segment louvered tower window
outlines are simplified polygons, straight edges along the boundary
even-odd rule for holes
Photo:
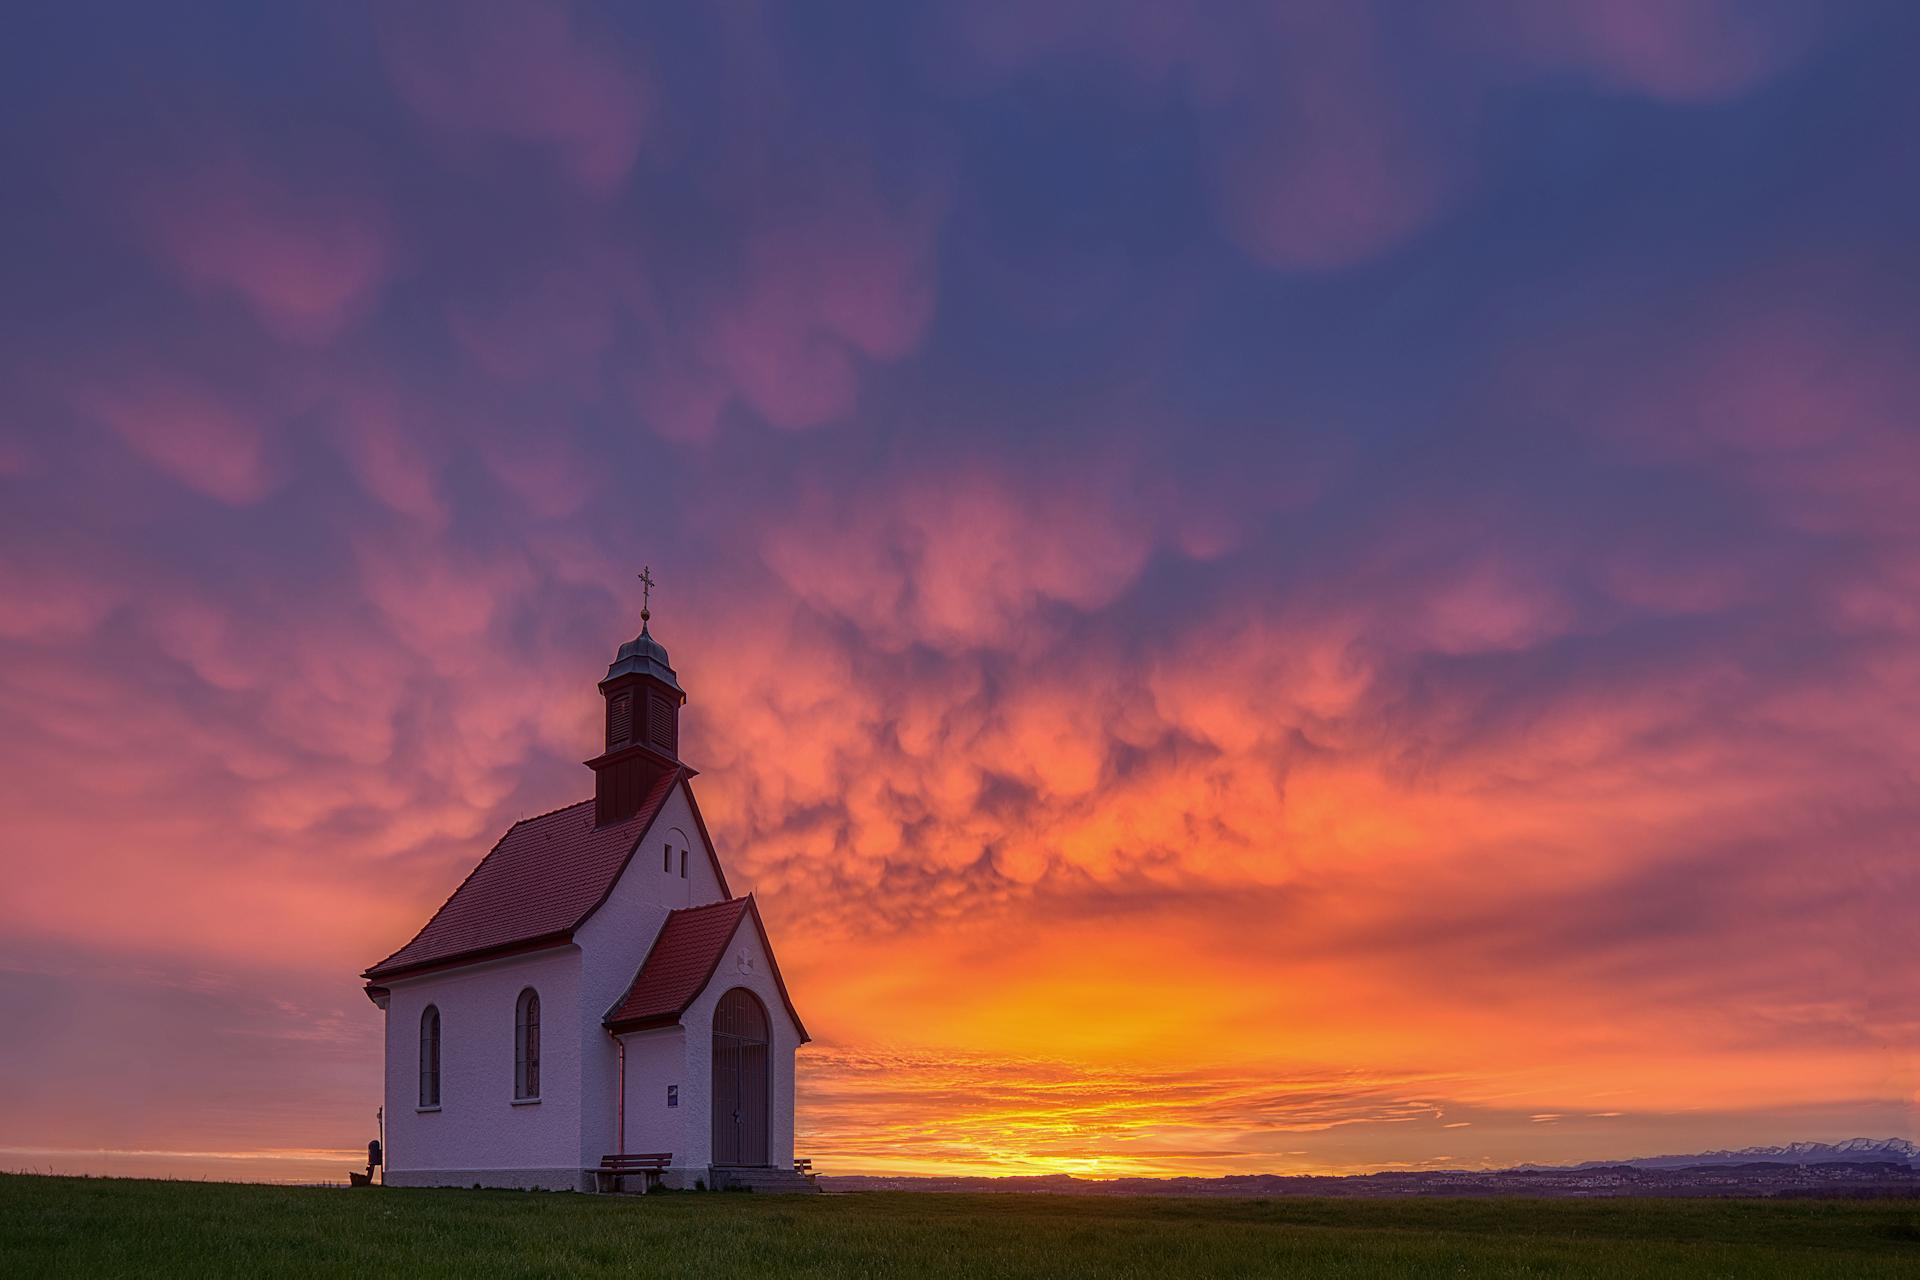
[[[675,736],[674,710],[670,703],[662,697],[656,696],[649,699],[649,734],[654,745],[671,753],[676,749]]]
[[[609,718],[608,741],[610,747],[622,745],[630,741],[632,734],[632,699],[630,694],[623,694],[612,699],[609,705]]]

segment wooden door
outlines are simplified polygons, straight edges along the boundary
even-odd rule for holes
[[[768,1162],[768,1119],[770,1108],[770,1054],[767,1016],[759,1001],[748,990],[736,988],[724,995],[715,1013],[712,1052],[712,1163],[721,1166],[765,1166]]]

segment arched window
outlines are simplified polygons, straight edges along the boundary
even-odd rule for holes
[[[516,1036],[515,1099],[532,1099],[540,1097],[540,1004],[537,992],[528,987],[519,996],[516,1013]]]
[[[441,1035],[440,1016],[436,1006],[430,1005],[423,1011],[420,1028],[419,1077],[419,1106],[437,1108],[440,1104],[440,1045]]]

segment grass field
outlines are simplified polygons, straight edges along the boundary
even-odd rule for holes
[[[0,1175],[0,1276],[318,1276],[589,1275],[869,1277],[1284,1276],[1358,1278],[1424,1276],[1730,1276],[1833,1277],[1920,1276],[1920,1204],[1913,1201],[1543,1200],[1220,1200],[882,1193],[813,1197],[683,1194],[639,1198],[505,1192],[325,1189]]]

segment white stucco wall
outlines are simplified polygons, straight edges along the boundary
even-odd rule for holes
[[[717,880],[712,871],[711,858],[702,856],[703,845],[689,816],[683,825],[664,826],[658,822],[648,838],[648,850],[654,856],[649,870],[660,879],[659,901],[668,908],[677,909],[715,900],[719,897]],[[681,850],[687,852],[688,875],[682,877],[677,873]],[[684,803],[683,793],[677,788],[673,798]],[[662,858],[668,847],[674,851],[671,859]],[[673,870],[665,869],[670,861]]]
[[[686,1031],[681,1100],[686,1159],[676,1150],[674,1165],[704,1169],[712,1159],[711,1107],[712,1031],[714,1012],[721,998],[734,987],[745,987],[756,995],[767,1010],[771,1031],[769,1066],[772,1077],[768,1135],[768,1157],[771,1168],[790,1169],[793,1161],[795,1056],[799,1043],[798,1029],[788,1015],[773,978],[771,961],[750,918],[743,917],[713,978],[681,1018]],[[633,1062],[629,1060],[629,1097],[633,1097]],[[742,972],[741,956],[748,960],[747,971]]]
[[[627,1074],[626,1149],[631,1152],[673,1152],[673,1167],[690,1167],[688,1130],[693,1113],[686,1080],[686,1035],[682,1027],[675,1026],[630,1033],[623,1037],[627,1047]],[[679,1106],[667,1106],[667,1087],[679,1086]],[[706,1113],[700,1113],[701,1122],[706,1123]]]
[[[583,1018],[578,1032],[584,1103],[576,1153],[583,1166],[597,1165],[617,1144],[618,1052],[601,1019],[626,992],[670,909],[722,900],[711,851],[702,844],[683,785],[674,787],[603,907],[575,933],[582,957]],[[687,877],[680,877],[678,852],[683,846],[689,850]],[[675,852],[672,869],[664,869],[663,848],[672,842]],[[628,1150],[672,1150],[676,1147],[636,1147],[630,1128]],[[634,1072],[631,1055],[628,1066],[630,1086]]]
[[[580,953],[572,945],[390,983],[386,1064],[387,1178],[394,1185],[470,1184],[571,1187],[579,1183],[578,1138],[581,1123],[580,1000]],[[514,1097],[516,1004],[521,991],[531,985],[541,999],[541,1101],[517,1104]],[[419,1035],[421,1015],[430,1003],[439,1009],[441,1021],[441,1103],[436,1112],[418,1106]]]

